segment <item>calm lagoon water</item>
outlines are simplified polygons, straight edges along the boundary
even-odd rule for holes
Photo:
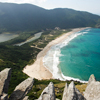
[[[0,34],[0,43],[3,42],[10,40],[18,36],[17,34],[11,33],[4,33]]]
[[[43,32],[38,32],[40,33],[33,34],[35,35],[31,38],[23,42],[16,44],[14,45],[17,46],[21,46],[32,41],[37,39],[40,38]]]

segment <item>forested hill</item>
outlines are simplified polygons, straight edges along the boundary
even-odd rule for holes
[[[77,11],[70,9],[64,8],[60,8],[49,10],[44,9],[34,5],[28,4],[18,4],[4,3],[0,3],[0,31],[20,31],[27,30],[42,29],[58,27],[63,28],[73,28],[78,27],[95,26],[98,22],[99,19],[100,21],[100,16],[92,14],[87,12]]]

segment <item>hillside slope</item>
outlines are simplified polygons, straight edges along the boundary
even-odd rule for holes
[[[60,8],[49,10],[44,9],[34,5],[28,4],[20,4],[4,3],[0,3],[0,31],[20,31],[27,30],[42,29],[58,27],[63,28],[73,28],[78,27],[95,26],[98,22],[98,21],[100,18],[100,16],[92,14],[87,12],[77,11],[70,9],[64,8]]]

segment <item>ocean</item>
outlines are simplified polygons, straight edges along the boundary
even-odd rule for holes
[[[93,28],[89,28],[72,34],[65,40],[63,42],[53,46],[51,48],[45,56],[43,60],[44,64],[49,70],[51,72],[52,72],[54,78],[64,80],[75,80],[83,82],[89,81],[88,80],[91,74],[94,74],[97,80],[100,81],[100,29]]]

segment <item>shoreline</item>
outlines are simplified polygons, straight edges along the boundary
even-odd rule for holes
[[[27,65],[23,70],[24,73],[31,77],[35,78],[39,80],[46,79],[54,79],[53,76],[53,75],[50,71],[45,65],[44,67],[43,60],[44,56],[45,56],[51,47],[55,45],[64,41],[67,37],[73,33],[78,32],[85,29],[89,28],[91,27],[87,27],[83,28],[79,28],[71,29],[73,30],[64,34],[59,37],[58,37],[54,40],[53,40],[46,45],[48,46],[44,47],[44,49],[40,52],[38,54],[36,60],[32,65]]]

